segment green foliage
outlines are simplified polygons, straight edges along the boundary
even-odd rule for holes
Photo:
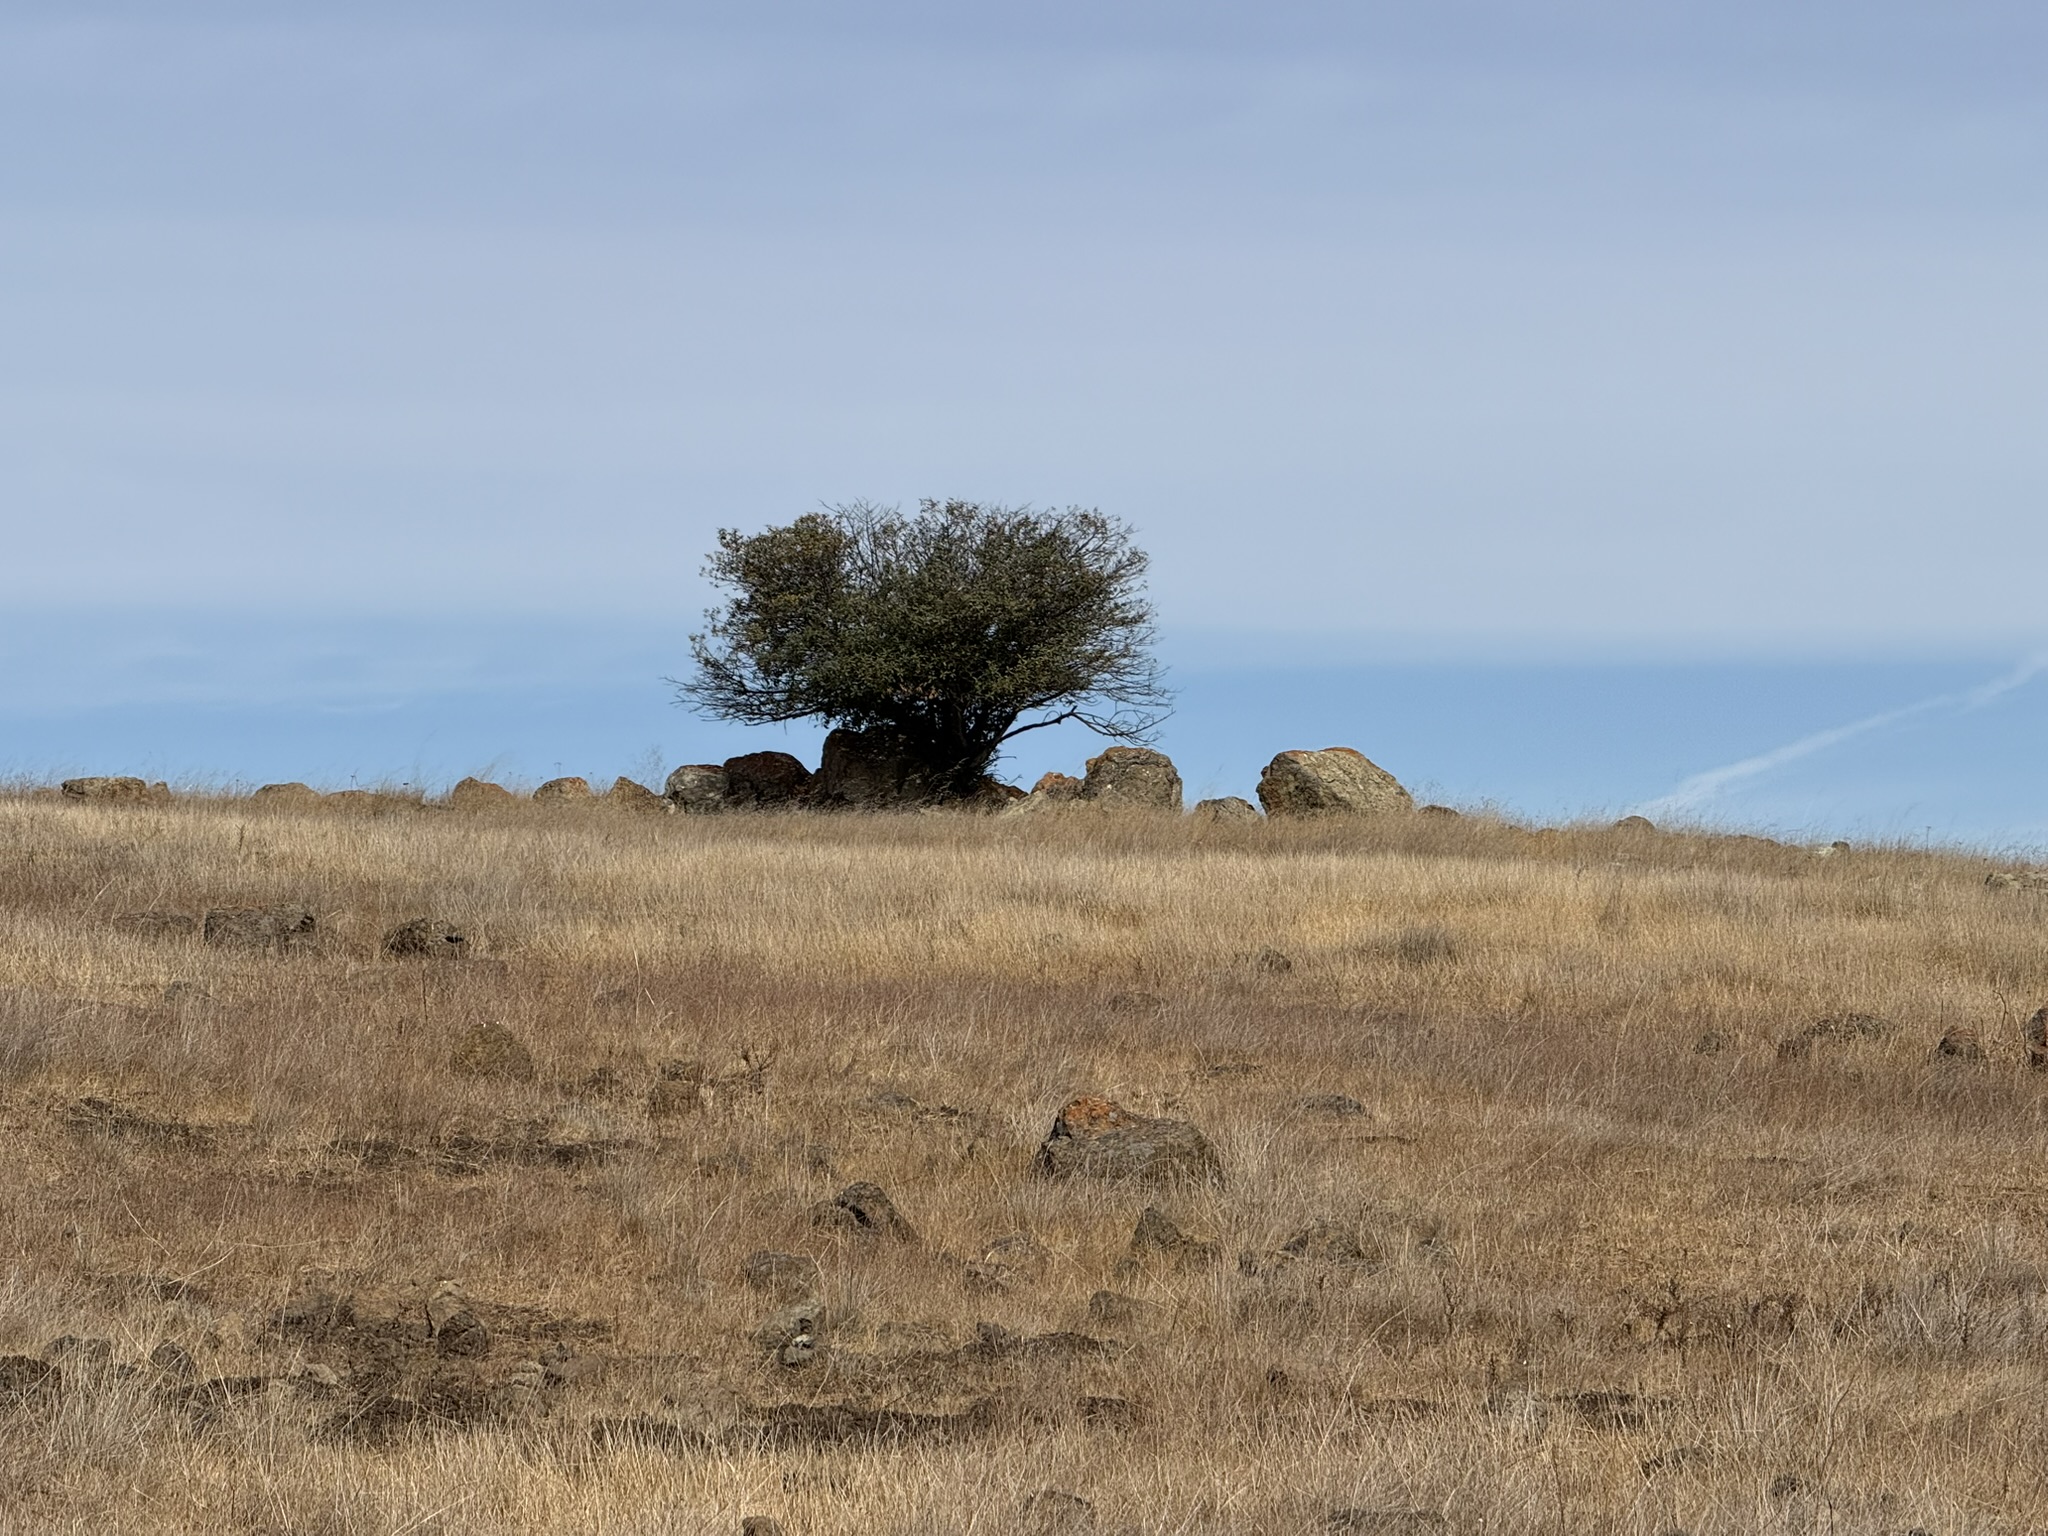
[[[713,717],[749,723],[818,719],[837,726],[890,732],[942,793],[969,793],[1007,739],[1070,719],[1115,739],[1143,741],[1166,713],[1168,699],[1151,655],[1152,613],[1142,588],[1147,562],[1126,525],[1087,509],[1042,512],[957,501],[925,501],[914,517],[864,503],[814,513],[752,535],[723,529],[705,574],[729,595],[691,642],[698,673],[679,688],[685,701]]]

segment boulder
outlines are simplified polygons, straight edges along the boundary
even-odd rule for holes
[[[923,779],[921,766],[897,734],[884,728],[857,730],[842,728],[831,731],[823,744],[820,765],[810,796],[819,803],[857,809],[877,809],[922,803],[935,797]]]
[[[215,908],[205,912],[200,934],[205,943],[219,947],[267,950],[282,952],[309,945],[318,930],[317,916],[310,911],[290,904],[262,907]]]
[[[1374,814],[1412,809],[1413,799],[1394,777],[1352,748],[1335,747],[1318,750],[1293,750],[1280,752],[1262,772],[1256,793],[1268,817],[1322,814]]]
[[[1115,746],[1088,760],[1079,799],[1104,804],[1165,810],[1177,813],[1182,809],[1182,783],[1172,761],[1163,754],[1146,748]]]
[[[272,809],[303,810],[319,805],[323,797],[309,786],[298,781],[262,785],[249,796],[251,805]]]
[[[1643,834],[1653,833],[1657,830],[1654,823],[1647,818],[1637,814],[1631,814],[1620,819],[1613,824],[1613,830],[1620,832]]]
[[[669,801],[637,782],[624,777],[618,777],[603,798],[604,803],[614,808],[639,812],[669,813],[673,809]]]
[[[451,808],[464,811],[475,811],[514,803],[517,797],[500,785],[472,777],[465,777],[454,785],[448,796],[448,803]]]
[[[728,759],[723,765],[726,778],[726,805],[739,808],[787,806],[799,802],[810,788],[813,776],[798,759],[787,753],[764,750]]]
[[[593,792],[587,780],[577,776],[565,776],[546,781],[535,790],[532,797],[536,803],[551,804],[584,803],[593,799]]]
[[[1105,1098],[1088,1094],[1070,1101],[1060,1112],[1034,1163],[1040,1174],[1055,1178],[1079,1176],[1161,1183],[1185,1181],[1223,1182],[1220,1162],[1206,1138],[1189,1122],[1140,1116]]]
[[[460,959],[468,952],[469,936],[458,926],[437,918],[419,917],[394,927],[383,936],[382,951],[387,957],[402,958]]]
[[[156,798],[149,783],[139,778],[130,776],[93,776],[64,780],[60,786],[63,796],[75,799],[135,803],[144,803]]]
[[[1193,815],[1198,822],[1217,823],[1231,822],[1253,824],[1261,822],[1264,818],[1258,808],[1242,798],[1234,796],[1202,800],[1194,806]]]
[[[690,814],[714,813],[725,808],[728,786],[726,770],[720,765],[692,764],[676,767],[665,780],[665,798],[680,812]]]

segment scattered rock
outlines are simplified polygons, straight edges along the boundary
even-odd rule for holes
[[[1712,1458],[1708,1447],[1698,1444],[1677,1444],[1638,1463],[1641,1474],[1646,1478],[1704,1463]]]
[[[994,1404],[985,1400],[956,1413],[930,1413],[859,1407],[845,1403],[783,1403],[756,1410],[728,1436],[728,1444],[764,1450],[796,1450],[865,1445],[896,1445],[955,1441],[984,1433],[995,1421]]]
[[[129,776],[92,776],[64,780],[61,785],[61,793],[66,797],[83,800],[131,803],[146,803],[155,798],[149,783],[142,779]]]
[[[42,1359],[51,1364],[70,1363],[73,1367],[89,1370],[105,1370],[113,1364],[113,1346],[111,1340],[105,1338],[64,1335],[49,1342],[42,1351]]]
[[[1254,969],[1262,974],[1273,975],[1292,973],[1294,967],[1294,962],[1291,957],[1281,950],[1270,946],[1261,949],[1254,958]]]
[[[789,1302],[815,1294],[822,1281],[822,1272],[816,1260],[807,1256],[762,1249],[749,1256],[742,1268],[742,1280],[751,1289],[767,1293]]]
[[[319,806],[323,797],[309,786],[299,781],[267,784],[259,787],[249,797],[251,805],[268,809],[291,810],[305,810]]]
[[[318,920],[313,912],[290,904],[259,907],[214,908],[205,913],[202,928],[203,942],[218,947],[287,952],[310,945],[318,930]]]
[[[1109,805],[1128,806],[1180,812],[1182,808],[1182,783],[1172,761],[1163,754],[1146,748],[1112,746],[1086,763],[1086,775],[1079,793],[1079,799]]]
[[[1221,1257],[1221,1244],[1188,1236],[1158,1207],[1149,1205],[1137,1220],[1125,1265],[1136,1268],[1159,1262],[1179,1271],[1210,1267]]]
[[[674,809],[668,800],[635,781],[624,777],[618,777],[603,797],[603,804],[613,808],[636,812],[669,813]]]
[[[1943,1033],[1935,1048],[1936,1059],[1970,1063],[1982,1063],[1986,1058],[1977,1031],[1963,1026],[1952,1026]]]
[[[781,1522],[769,1516],[746,1516],[742,1521],[741,1536],[787,1536]]]
[[[535,1078],[535,1064],[528,1047],[513,1033],[495,1021],[481,1020],[463,1033],[451,1052],[450,1066],[457,1074],[478,1079],[529,1082]]]
[[[1222,1170],[1214,1149],[1191,1123],[1137,1115],[1100,1096],[1088,1095],[1071,1100],[1061,1111],[1036,1157],[1037,1171],[1054,1178],[1077,1176],[1162,1182],[1186,1180],[1222,1182]]]
[[[422,917],[410,920],[389,930],[382,940],[382,951],[386,956],[399,958],[461,959],[467,954],[470,938],[460,927],[440,919]]]
[[[2024,1028],[2027,1067],[2033,1071],[2048,1071],[2048,1005],[2031,1015]]]
[[[871,1182],[862,1181],[849,1186],[836,1197],[813,1208],[812,1217],[814,1224],[828,1229],[902,1242],[916,1240],[916,1231],[897,1209],[885,1191]]]
[[[1368,1112],[1365,1106],[1353,1097],[1339,1093],[1322,1093],[1304,1096],[1296,1101],[1295,1107],[1299,1112],[1341,1118],[1354,1118],[1367,1116]]]
[[[1412,809],[1413,799],[1394,777],[1352,748],[1335,747],[1319,750],[1295,750],[1279,753],[1262,773],[1257,789],[1258,798],[1268,817],[1332,813],[1375,814]]]
[[[511,791],[495,783],[472,777],[465,777],[454,785],[447,798],[447,803],[451,808],[462,811],[475,811],[513,804],[518,799]]]
[[[135,1108],[102,1098],[89,1096],[78,1100],[66,1107],[61,1118],[67,1129],[79,1134],[100,1136],[108,1139],[204,1146],[209,1138],[204,1130],[181,1121],[160,1119]]]
[[[159,941],[190,937],[199,930],[199,920],[187,913],[158,910],[122,913],[113,920],[118,930],[144,940]]]
[[[1720,1031],[1708,1030],[1697,1036],[1692,1046],[1693,1053],[1700,1055],[1717,1055],[1726,1049],[1730,1042],[1728,1037]]]
[[[1097,1529],[1094,1506],[1087,1500],[1066,1491],[1048,1488],[1029,1495],[1020,1503],[1012,1529],[1019,1536],[1091,1536]]]
[[[689,814],[711,814],[725,809],[728,786],[726,770],[720,765],[691,764],[677,767],[666,778],[664,790],[665,796],[678,812]]]
[[[1259,809],[1246,800],[1235,796],[1201,800],[1194,806],[1193,815],[1198,822],[1211,823],[1243,823],[1250,824],[1262,822],[1264,818]]]
[[[1654,833],[1657,829],[1654,823],[1647,818],[1640,815],[1628,815],[1613,823],[1613,830],[1620,832],[1641,834]]]
[[[202,983],[186,980],[178,980],[171,983],[163,990],[162,999],[165,1004],[178,1007],[194,1005],[212,1001],[214,996]]]
[[[1652,1410],[1665,1406],[1663,1402],[1654,1402],[1627,1391],[1615,1389],[1602,1389],[1563,1394],[1553,1400],[1572,1411],[1588,1428],[1630,1431],[1643,1429]]]
[[[725,804],[737,808],[788,806],[800,802],[811,786],[813,776],[798,759],[787,752],[765,751],[741,755],[727,760],[723,765],[726,781]]]
[[[1425,817],[1445,819],[1461,819],[1462,813],[1450,806],[1432,803],[1423,805],[1418,809],[1418,814]]]
[[[587,780],[578,776],[565,776],[546,781],[535,790],[532,797],[536,803],[557,805],[588,803],[593,797],[593,791]]]

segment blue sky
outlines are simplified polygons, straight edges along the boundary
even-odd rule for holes
[[[758,526],[827,501],[949,495],[1104,507],[1141,528],[1191,743],[1226,739],[1233,675],[1289,706],[1261,730],[1344,729],[1371,753],[1378,706],[1330,719],[1331,673],[1435,679],[1445,716],[1414,715],[1416,742],[1464,740],[1453,718],[1509,668],[1551,668],[1552,697],[1639,775],[1585,773],[1582,807],[1665,794],[1689,777],[1994,676],[2048,645],[2037,586],[2048,557],[2047,11],[2017,4],[659,5],[47,6],[17,1],[0,23],[0,527],[5,767],[32,773],[131,745],[201,697],[238,714],[211,771],[347,753],[279,701],[348,698],[476,724],[438,750],[488,761],[521,720],[487,703],[550,686],[593,701],[673,646],[707,600],[696,570],[719,525]],[[2011,782],[1928,768],[1932,747],[1980,763],[1967,731],[2048,731],[2033,684],[1952,720],[1935,708],[1769,770],[1890,785],[1849,818],[1925,812],[1980,836],[2031,825]],[[1596,708],[1566,678],[1652,666],[1722,735]],[[1545,773],[1506,766],[1471,792],[1549,806]],[[405,726],[349,771],[377,777],[427,753]],[[586,712],[564,760],[622,752]],[[641,672],[631,709],[667,710],[657,673]],[[662,746],[711,739],[685,721]]]

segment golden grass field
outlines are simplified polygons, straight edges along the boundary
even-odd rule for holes
[[[225,798],[113,807],[24,793],[0,800],[0,1239],[0,1529],[112,1533],[739,1533],[747,1516],[825,1533],[2036,1532],[2048,1526],[2048,1075],[2027,1069],[2023,1023],[2048,997],[2048,893],[1986,889],[1989,860],[1915,850],[1816,852],[1745,839],[1580,829],[1534,832],[1482,817],[1210,826],[1134,813],[654,816],[605,808],[276,812]],[[1090,1092],[1201,1128],[1225,1182],[1152,1185],[1037,1176],[1032,1156],[1066,1100]],[[275,904],[314,912],[318,930],[282,951],[222,945],[129,916]],[[860,1180],[881,1186],[916,1232],[900,1240],[817,1225],[812,1210]],[[467,933],[463,959],[387,958],[381,936],[417,916]],[[1213,1251],[1131,1253],[1133,1228],[1152,1205]],[[1949,1030],[1975,1031],[1983,1060],[1935,1051]],[[758,1251],[815,1259],[765,1278]]]

